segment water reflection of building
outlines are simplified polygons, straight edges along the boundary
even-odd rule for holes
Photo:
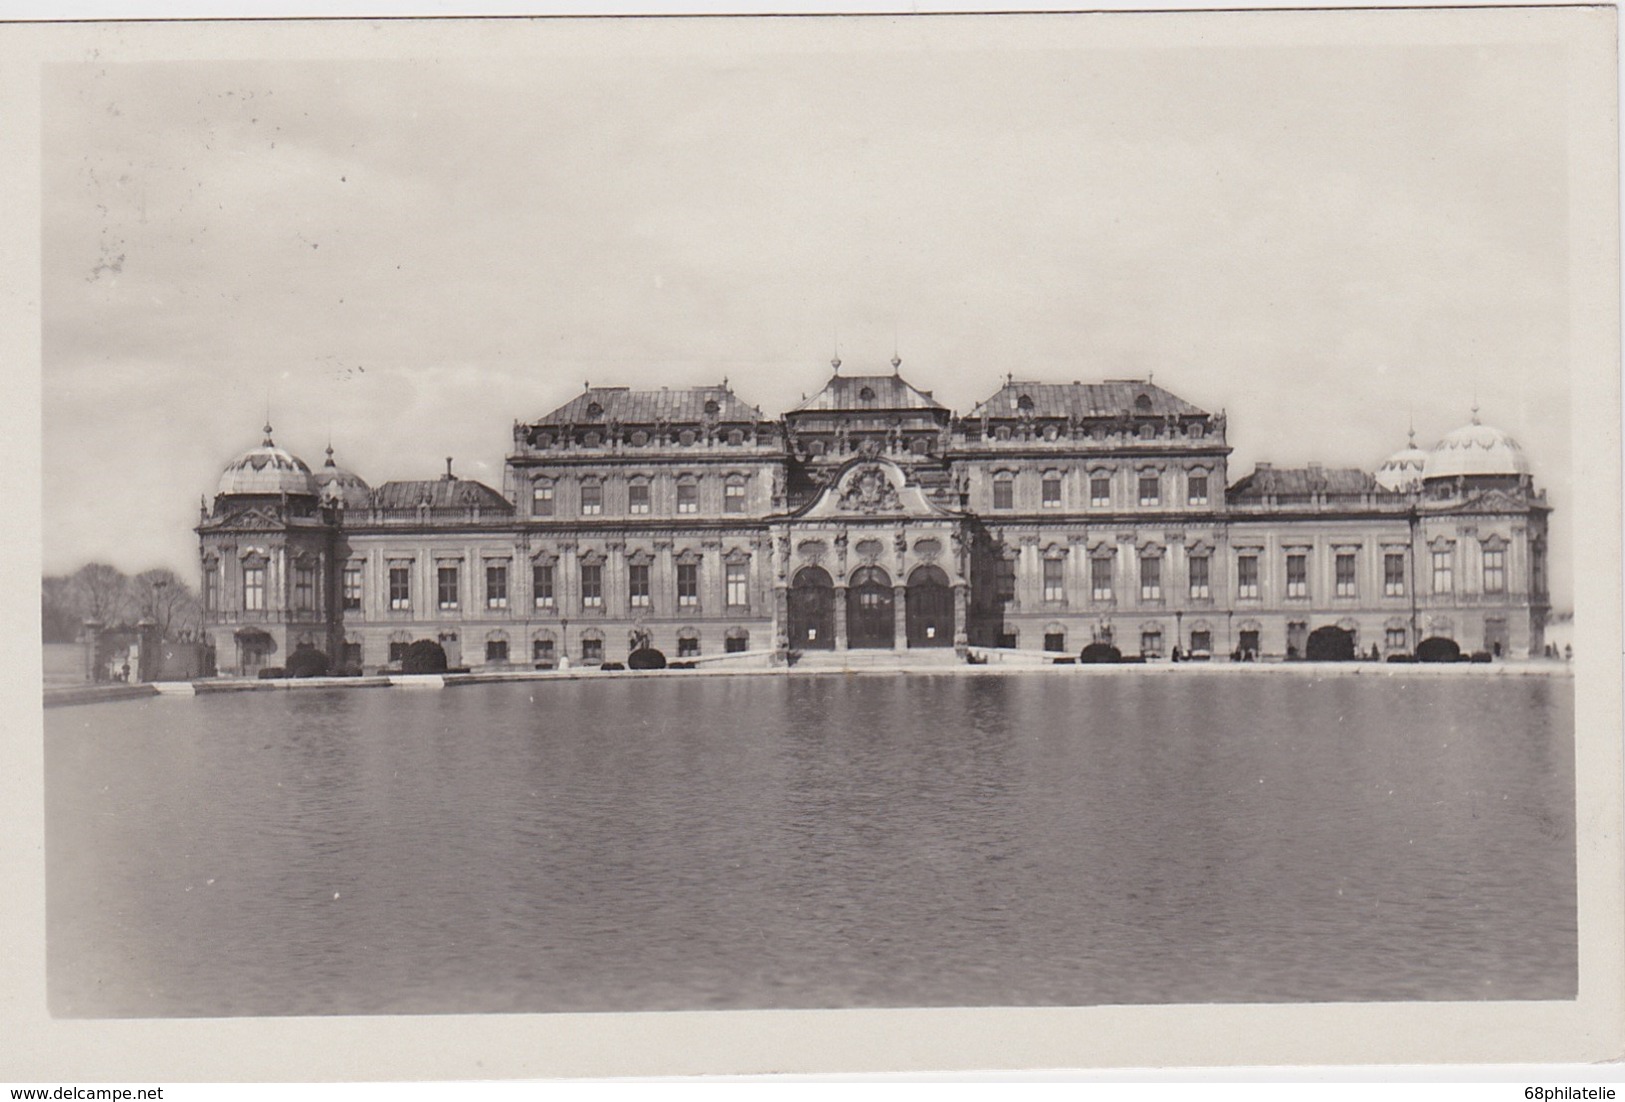
[[[341,664],[374,668],[393,662],[412,639],[439,638],[455,665],[617,661],[644,640],[677,659],[739,651],[989,646],[1075,652],[1090,641],[1110,640],[1126,652],[1303,655],[1310,632],[1331,625],[1350,633],[1361,653],[1407,651],[1429,635],[1510,657],[1540,651],[1547,603],[1547,505],[1515,440],[1476,419],[1425,452],[1411,445],[1376,470],[1259,467],[1231,485],[1224,414],[1209,414],[1148,381],[1054,384],[1011,380],[960,417],[895,373],[833,376],[817,395],[776,419],[745,403],[727,386],[647,390],[593,386],[542,419],[516,424],[501,491],[454,476],[371,486],[333,461],[314,471],[267,438],[228,466],[199,523],[206,616],[223,672],[252,672],[304,644],[324,648]]]

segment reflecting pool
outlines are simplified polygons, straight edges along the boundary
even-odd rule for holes
[[[1577,983],[1572,680],[1539,678],[1063,676],[1055,674],[606,678],[456,687],[437,692],[370,689],[235,693],[54,708],[45,715],[49,969],[52,1012],[70,1016],[170,1016],[1297,1001],[1573,998]]]

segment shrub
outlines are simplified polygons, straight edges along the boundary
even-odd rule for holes
[[[620,671],[626,668],[625,664],[618,662],[604,662],[598,668],[605,671]]]
[[[286,676],[284,669],[281,667],[264,667],[259,670],[258,677],[261,679],[279,679]]]
[[[1414,663],[1419,660],[1412,654],[1397,653],[1388,656],[1387,661],[1390,663]]]
[[[1093,642],[1084,647],[1079,656],[1079,661],[1083,663],[1117,663],[1123,661],[1123,657],[1119,649],[1109,643]]]
[[[1422,640],[1416,650],[1416,659],[1421,662],[1452,662],[1459,661],[1461,657],[1460,646],[1453,640],[1441,637],[1432,637]]]
[[[660,650],[650,647],[645,647],[634,651],[629,655],[626,663],[627,667],[633,670],[657,670],[666,668],[668,664],[665,655]]]
[[[325,652],[313,647],[302,647],[297,649],[289,656],[286,668],[287,676],[297,678],[318,677],[327,675],[329,668],[329,659]]]
[[[1078,660],[1074,657],[1069,655],[1054,658],[1051,664],[1058,665],[1076,665]]]
[[[1492,663],[1492,655],[1487,651],[1476,651],[1471,654],[1470,661],[1474,663]]]
[[[1312,661],[1352,661],[1355,657],[1354,636],[1349,632],[1332,624],[1314,630],[1308,638],[1305,650],[1306,658]]]
[[[447,673],[448,664],[445,652],[438,642],[427,639],[420,639],[410,644],[406,649],[401,661],[402,672],[408,674]]]

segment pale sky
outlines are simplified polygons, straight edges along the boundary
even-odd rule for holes
[[[847,373],[886,372],[895,346],[906,378],[964,413],[1005,376],[1055,381],[1145,377],[1230,418],[1232,481],[1261,460],[1375,468],[1414,424],[1423,447],[1468,420],[1471,405],[1522,443],[1554,506],[1554,603],[1570,603],[1570,311],[1563,53],[1516,46],[1096,49],[1064,33],[1048,48],[937,49],[930,32],[895,37],[884,20],[866,24],[863,50],[741,38],[728,52],[561,53],[532,61],[172,62],[55,66],[44,81],[44,569],[64,573],[91,559],[196,574],[196,507],[233,455],[258,443],[268,399],[277,441],[318,468],[330,433],[340,461],[371,482],[438,476],[450,454],[459,474],[498,486],[514,419],[534,419],[592,383],[685,386],[729,379],[740,396],[775,416],[824,383],[836,341]]]

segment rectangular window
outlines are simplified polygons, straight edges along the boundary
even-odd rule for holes
[[[729,634],[724,641],[724,653],[742,653],[748,651],[748,636],[743,635]]]
[[[1357,596],[1356,568],[1356,557],[1355,553],[1341,552],[1335,556],[1335,592],[1337,597],[1350,598]]]
[[[456,565],[440,565],[437,570],[437,591],[438,607],[443,610],[455,610],[459,604],[459,571]]]
[[[342,578],[342,606],[344,611],[353,611],[362,609],[363,589],[363,568],[361,564],[352,563],[344,566]]]
[[[1064,575],[1064,561],[1060,559],[1044,559],[1043,564],[1043,577],[1044,599],[1053,602],[1065,600]]]
[[[1044,634],[1044,651],[1061,653],[1066,651],[1064,632],[1053,632]]]
[[[1391,650],[1404,650],[1407,646],[1407,633],[1405,628],[1401,627],[1395,628],[1391,627],[1385,630],[1385,646]]]
[[[581,571],[582,604],[584,608],[603,608],[602,585],[602,568],[600,564],[592,563],[582,563]]]
[[[1547,588],[1546,549],[1541,543],[1535,543],[1530,547],[1531,559],[1531,580],[1533,592],[1538,595],[1545,595]]]
[[[1111,503],[1111,480],[1109,475],[1099,474],[1091,476],[1090,482],[1090,502],[1093,507],[1108,507]]]
[[[1405,575],[1405,557],[1403,553],[1388,552],[1384,557],[1384,594],[1391,597],[1404,596],[1406,592]]]
[[[533,568],[533,598],[535,607],[549,609],[555,607],[554,568],[551,564],[535,564]]]
[[[650,510],[650,487],[646,481],[635,481],[628,484],[628,506],[630,514],[648,514]]]
[[[1452,551],[1447,549],[1433,551],[1432,556],[1432,592],[1436,594],[1448,594],[1453,592],[1453,576]]]
[[[1303,553],[1289,553],[1286,557],[1286,572],[1287,578],[1286,597],[1291,598],[1308,598],[1307,573],[1307,555]]]
[[[1208,503],[1208,477],[1206,473],[1191,473],[1188,480],[1188,503],[1192,505],[1204,505]]]
[[[1092,558],[1091,563],[1091,584],[1092,598],[1097,601],[1110,601],[1113,597],[1112,577],[1113,571],[1113,560],[1109,558]]]
[[[696,606],[698,602],[698,565],[679,563],[677,567],[677,583],[678,605],[684,607]]]
[[[265,610],[265,567],[261,565],[248,565],[243,568],[244,609],[250,611]]]
[[[1486,549],[1483,554],[1484,564],[1484,592],[1492,594],[1504,593],[1506,587],[1505,570],[1505,551],[1500,549]]]
[[[491,609],[504,609],[508,607],[508,565],[504,563],[486,563],[486,589],[487,607]]]
[[[726,602],[729,607],[748,607],[748,565],[744,563],[728,563],[725,568],[726,574]]]
[[[1203,653],[1210,654],[1212,650],[1212,640],[1211,631],[1205,630],[1192,630],[1190,640],[1190,648],[1192,653]]]
[[[993,508],[999,510],[1009,510],[1013,508],[1013,479],[1006,477],[995,478],[993,485]]]
[[[295,581],[295,609],[301,611],[309,611],[314,609],[315,587],[315,569],[310,565],[296,564],[294,573]]]
[[[389,589],[390,609],[398,611],[411,609],[411,569],[409,565],[391,565],[389,569]]]
[[[1058,475],[1046,475],[1042,482],[1042,505],[1046,508],[1060,508],[1062,503],[1062,481]]]
[[[491,639],[486,641],[486,648],[485,659],[487,663],[506,663],[508,659],[508,640]]]
[[[1142,472],[1139,476],[1139,501],[1142,506],[1152,506],[1160,503],[1160,475],[1156,472]]]
[[[629,565],[629,603],[632,607],[647,608],[651,605],[650,586],[650,565],[633,563]]]
[[[995,577],[996,589],[996,598],[999,604],[1008,605],[1014,602],[1016,595],[1016,561],[1009,559],[1001,558],[997,560]]]
[[[1160,630],[1149,629],[1141,632],[1141,654],[1150,657],[1156,657],[1161,656],[1163,649],[1163,638]]]
[[[581,485],[581,511],[583,515],[597,515],[602,513],[603,491],[601,483],[594,481],[584,481]]]
[[[533,486],[533,499],[532,516],[549,517],[554,515],[554,487],[552,483],[538,481]]]
[[[682,482],[677,485],[677,510],[679,514],[693,514],[698,512],[698,484],[694,482]]]
[[[1210,560],[1206,555],[1190,558],[1189,563],[1189,596],[1194,599],[1210,599]]]
[[[1238,649],[1243,656],[1250,659],[1261,653],[1261,634],[1259,630],[1253,629],[1244,629],[1239,632]]]
[[[205,568],[204,577],[204,609],[212,611],[219,608],[220,576],[218,565],[210,564]]]
[[[603,639],[586,637],[582,641],[582,659],[585,664],[600,664],[603,660]]]
[[[678,640],[678,658],[685,658],[696,657],[700,655],[699,639],[694,636],[681,636]]]
[[[746,488],[743,483],[732,482],[725,485],[724,496],[724,513],[740,514],[745,512],[746,498]]]
[[[398,664],[403,660],[410,645],[410,641],[402,640],[391,640],[388,649],[388,661],[392,664]]]
[[[1254,554],[1240,555],[1237,561],[1237,594],[1239,598],[1254,599],[1259,598],[1259,565],[1258,556]]]
[[[555,647],[554,640],[547,638],[533,639],[533,649],[532,658],[535,663],[552,665],[555,657]]]
[[[1140,560],[1141,600],[1160,601],[1162,597],[1161,590],[1161,569],[1162,561],[1160,557],[1144,556]]]

